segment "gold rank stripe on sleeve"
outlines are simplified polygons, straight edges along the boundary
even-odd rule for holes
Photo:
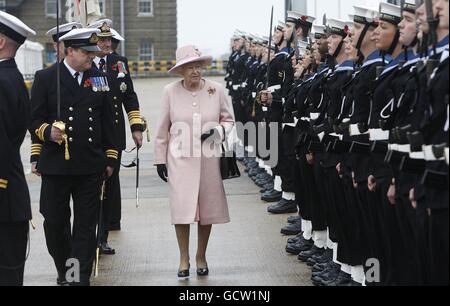
[[[31,149],[31,155],[40,155],[43,147],[43,145],[39,144],[32,144]]]
[[[9,180],[1,179],[0,180],[0,189],[7,189],[8,181]]]
[[[132,111],[128,113],[128,117],[130,125],[143,124],[140,113],[140,111]]]
[[[43,142],[45,142],[44,134],[47,127],[49,127],[49,124],[45,123],[41,125],[35,132],[36,136]]]
[[[116,150],[107,150],[106,153],[108,158],[118,159],[118,151]]]

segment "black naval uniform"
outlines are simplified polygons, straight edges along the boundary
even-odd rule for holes
[[[128,60],[124,57],[115,54],[111,54],[106,57],[106,62],[99,65],[104,67],[97,67],[108,75],[108,81],[111,89],[110,94],[112,97],[112,103],[114,114],[114,124],[116,135],[116,142],[119,153],[118,158],[118,167],[116,167],[112,176],[108,179],[106,187],[106,196],[103,214],[104,218],[101,242],[107,242],[109,229],[120,229],[121,217],[121,195],[120,180],[119,176],[122,151],[126,149],[126,129],[125,120],[123,112],[124,107],[127,114],[132,132],[139,131],[143,132],[144,128],[140,113],[138,97],[134,90],[133,83],[129,73]],[[121,67],[125,68],[125,72],[119,73],[123,70]]]
[[[31,212],[29,192],[24,173],[20,155],[20,147],[24,139],[30,120],[30,113],[29,96],[22,76],[18,69],[14,59],[0,61],[0,180],[0,286],[23,286],[23,279],[29,228],[29,220],[31,220]]]
[[[377,49],[371,54],[367,58],[361,67],[355,74],[353,79],[346,90],[341,120],[348,120],[349,127],[348,132],[344,132],[343,143],[349,145],[349,154],[344,160],[343,166],[357,185],[355,193],[347,194],[347,198],[353,198],[356,202],[355,209],[359,218],[357,226],[359,233],[358,237],[354,237],[359,246],[361,260],[361,264],[365,265],[367,259],[372,258],[377,258],[374,227],[371,217],[373,214],[368,205],[368,195],[367,180],[369,173],[369,157],[371,146],[368,131],[368,120],[370,113],[371,92],[373,91],[373,84],[376,78],[378,67],[383,66],[384,62]]]
[[[449,254],[449,187],[448,166],[440,153],[435,150],[425,150],[426,167],[426,171],[422,179],[425,190],[426,205],[430,212],[429,217],[430,250],[431,266],[431,277],[433,285],[448,286],[449,282],[449,266],[448,262]],[[440,62],[438,66],[431,75],[428,83],[426,94],[427,107],[421,131],[425,141],[424,145],[428,147],[432,146],[436,147],[442,145],[448,148],[449,140],[448,130],[449,120],[449,94],[448,90],[449,76],[449,60],[448,56],[449,52],[447,48],[440,57]]]
[[[84,73],[81,86],[63,62],[61,65],[61,120],[66,123],[70,160],[65,160],[65,146],[56,144],[50,140],[51,124],[57,120],[56,79],[56,65],[36,73],[32,94],[32,125],[31,132],[36,134],[44,144],[37,169],[42,175],[40,210],[45,219],[44,226],[48,250],[55,262],[60,280],[65,275],[67,259],[72,258],[78,259],[80,264],[80,284],[89,285],[96,245],[96,227],[98,220],[100,193],[106,166],[117,167],[118,152],[115,143],[112,103],[109,94],[100,90],[95,92],[93,86],[98,87],[99,80],[107,86],[107,76],[92,68]],[[73,200],[74,220],[72,233],[70,222],[71,212],[69,204],[71,196]]]

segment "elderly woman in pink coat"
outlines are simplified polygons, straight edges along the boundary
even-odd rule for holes
[[[180,253],[180,263],[178,274],[180,278],[189,277],[190,264],[189,247],[190,224],[198,223],[198,247],[196,256],[197,272],[198,276],[206,276],[209,272],[206,256],[206,252],[211,230],[213,224],[224,224],[230,221],[228,206],[219,165],[222,144],[234,125],[234,116],[232,107],[227,98],[222,85],[202,78],[202,69],[211,63],[212,57],[203,56],[195,46],[185,46],[176,51],[177,65],[169,72],[182,76],[182,80],[170,84],[165,87],[162,100],[160,121],[157,131],[155,149],[155,164],[162,180],[169,183],[170,189],[170,202],[172,221],[175,227]]]

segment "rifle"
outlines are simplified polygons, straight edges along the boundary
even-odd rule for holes
[[[268,51],[269,49],[268,56],[268,66],[266,74],[266,80],[265,89],[267,89],[268,88],[269,80],[270,61],[271,53],[272,40],[273,38],[272,36],[273,26],[274,6],[272,6],[271,14],[271,18],[269,36],[269,40]]]
[[[434,16],[432,0],[425,0],[426,9],[427,13],[427,21],[429,25],[429,31],[428,36],[433,49],[433,55],[436,56],[437,52],[437,28],[439,24],[439,18]],[[439,65],[440,61],[438,59],[434,59],[430,58],[427,62],[427,77],[429,81],[435,69]]]

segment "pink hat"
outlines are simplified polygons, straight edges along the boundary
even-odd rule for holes
[[[183,47],[179,48],[176,52],[176,59],[177,63],[176,64],[173,68],[169,70],[169,73],[178,73],[180,67],[186,64],[196,62],[201,62],[205,65],[210,65],[212,61],[212,57],[210,56],[202,56],[202,54],[197,47],[196,47],[192,45],[190,45]]]

